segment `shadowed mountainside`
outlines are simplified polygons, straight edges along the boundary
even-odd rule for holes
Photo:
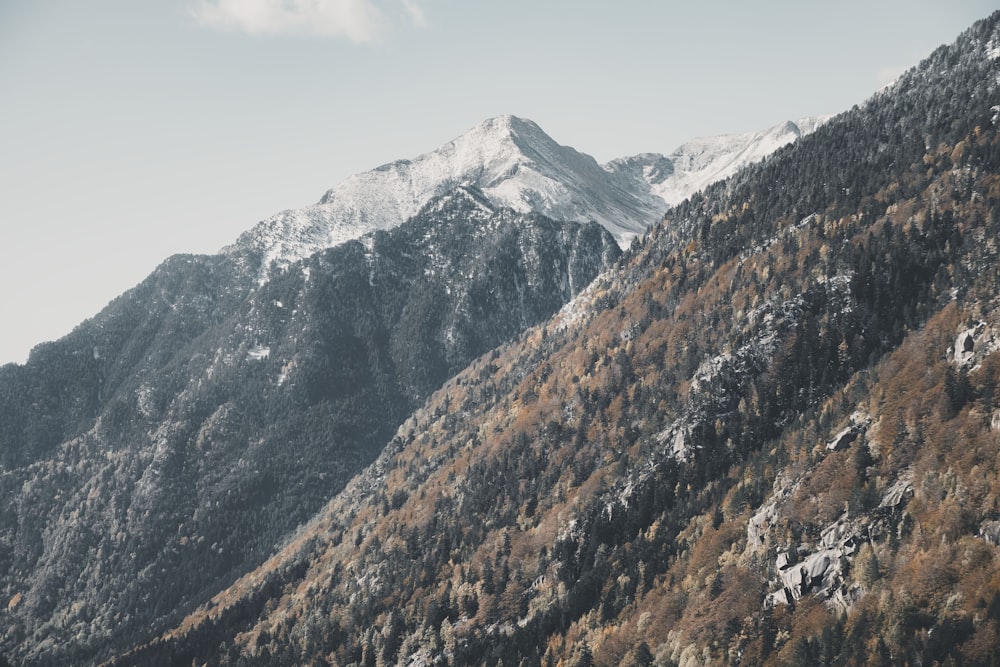
[[[404,225],[329,249],[273,275],[266,284],[256,287],[255,259],[234,256],[176,257],[64,339],[37,347],[26,365],[0,367],[0,592],[5,608],[0,646],[9,659],[30,664],[82,664],[144,638],[263,560],[281,538],[315,513],[357,472],[373,460],[404,418],[447,378],[476,357],[554,313],[621,254],[611,235],[596,224],[562,223],[491,206],[477,189],[459,188],[435,200]]]

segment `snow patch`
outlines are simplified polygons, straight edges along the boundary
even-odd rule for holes
[[[781,124],[763,132],[721,136],[686,143],[669,156],[646,154],[613,161],[602,167],[590,156],[555,142],[531,121],[508,115],[485,121],[437,150],[406,160],[399,160],[353,176],[328,191],[317,204],[299,209],[285,210],[257,224],[222,252],[249,250],[262,256],[258,282],[265,283],[273,270],[283,268],[312,254],[379,229],[394,228],[420,211],[431,200],[462,185],[480,189],[486,198],[475,202],[483,211],[495,206],[506,207],[522,213],[537,212],[557,220],[584,222],[595,221],[607,228],[623,248],[660,218],[668,206],[679,202],[707,185],[728,176],[815,129],[830,117],[807,118]]]
[[[224,252],[249,248],[263,254],[260,281],[266,281],[270,272],[326,248],[380,229],[394,228],[414,215],[432,199],[462,185],[477,187],[487,198],[475,203],[484,210],[492,206],[507,207],[519,212],[538,212],[557,220],[587,222],[593,220],[607,227],[622,244],[657,220],[664,209],[662,201],[649,195],[647,186],[606,172],[592,157],[556,143],[533,122],[511,116],[504,116],[486,121],[438,149],[409,160],[400,160],[353,176],[328,191],[316,205],[282,212],[254,226]]]
[[[986,46],[986,57],[991,60],[995,60],[1000,59],[1000,41],[995,37],[990,39]]]
[[[683,144],[667,156],[650,153],[615,160],[604,166],[611,171],[628,171],[646,181],[652,194],[669,206],[676,205],[712,183],[730,177],[744,167],[760,161],[778,149],[812,132],[833,116],[825,115],[785,122],[760,132],[722,135],[695,139]]]

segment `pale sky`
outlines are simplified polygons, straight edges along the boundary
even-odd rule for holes
[[[604,161],[640,152],[667,152],[695,136],[757,130],[803,116],[837,112],[850,108],[997,7],[995,2],[972,0],[847,0],[836,3],[716,1],[710,2],[547,0],[109,0],[0,0],[0,362],[23,362],[34,344],[61,337],[152,271],[165,257],[177,252],[214,253],[258,221],[280,210],[314,204],[324,191],[353,173],[434,149],[488,117],[509,113],[533,119],[555,139]]]

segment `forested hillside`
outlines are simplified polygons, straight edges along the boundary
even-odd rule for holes
[[[317,511],[376,456],[399,425],[428,394],[475,357],[553,314],[621,254],[611,235],[596,224],[563,223],[492,207],[476,189],[458,188],[432,202],[406,224],[318,253],[256,285],[258,257],[172,257],[149,278],[62,340],[36,348],[27,365],[0,368],[0,574],[0,652],[17,664],[88,664],[153,635],[266,558],[280,540]]]
[[[119,657],[114,664],[396,664],[611,665],[994,664],[1000,657],[1000,411],[995,393],[1000,374],[1000,134],[1000,17],[998,12],[934,54],[890,88],[765,161],[669,211],[662,223],[558,316],[470,364],[403,424],[380,457],[270,559],[161,637]]]

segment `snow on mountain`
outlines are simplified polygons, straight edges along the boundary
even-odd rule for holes
[[[419,211],[429,200],[460,185],[475,186],[493,203],[520,212],[538,212],[557,220],[601,223],[623,247],[660,217],[665,209],[715,181],[733,174],[741,167],[757,160],[814,129],[827,117],[785,123],[763,132],[720,136],[688,142],[668,156],[650,153],[616,160],[601,167],[591,156],[555,142],[535,122],[509,115],[486,120],[439,149],[408,160],[401,160],[352,176],[327,192],[316,205],[283,211],[257,224],[224,251],[248,251],[260,255],[260,279],[264,282],[273,266],[282,266],[371,231],[395,227]]]
[[[613,160],[604,166],[609,172],[645,182],[649,189],[649,194],[663,201],[665,208],[679,203],[712,183],[730,177],[743,167],[761,160],[778,149],[810,133],[832,117],[828,115],[804,118],[794,122],[788,121],[759,132],[723,135],[694,139],[680,146],[668,156],[652,153],[647,153]]]
[[[317,205],[282,212],[246,231],[230,249],[252,249],[262,253],[262,280],[273,263],[286,264],[375,229],[393,228],[420,210],[429,200],[461,184],[480,188],[493,203],[522,212],[539,212],[559,221],[597,221],[609,230],[624,245],[658,218],[664,207],[628,178],[606,171],[592,157],[555,142],[534,122],[512,116],[490,118],[439,149],[408,160],[400,160],[351,177],[327,192]]]

